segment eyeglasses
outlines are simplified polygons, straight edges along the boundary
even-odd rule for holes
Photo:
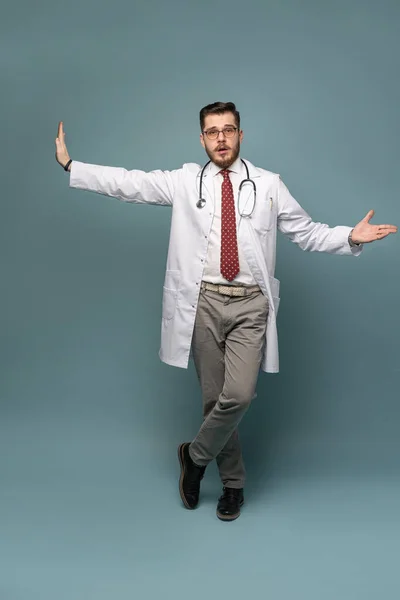
[[[220,131],[227,138],[232,138],[235,134],[238,129],[237,127],[230,126],[226,126],[228,127],[224,127],[222,130],[214,129],[210,129],[202,132],[211,140],[215,140],[218,138]]]

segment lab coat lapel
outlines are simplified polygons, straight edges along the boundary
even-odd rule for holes
[[[261,175],[261,173],[259,169],[253,165],[250,161],[246,160],[244,160],[248,168],[249,172],[249,178],[252,179],[256,179],[260,177]]]

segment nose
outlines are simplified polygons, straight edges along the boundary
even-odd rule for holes
[[[219,131],[218,134],[218,138],[217,136],[218,141],[220,139],[220,135],[222,135],[223,139],[225,139],[225,133],[223,131]]]

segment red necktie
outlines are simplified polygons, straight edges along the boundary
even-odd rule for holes
[[[222,200],[221,207],[221,246],[220,269],[221,273],[226,280],[231,281],[236,277],[239,272],[239,263],[237,242],[235,208],[232,184],[230,180],[228,170],[222,170],[221,172],[223,179],[221,190]]]

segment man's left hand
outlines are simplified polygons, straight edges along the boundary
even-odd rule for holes
[[[397,232],[397,226],[387,224],[381,225],[375,225],[368,223],[374,214],[374,210],[370,210],[364,218],[354,227],[351,238],[354,244],[368,243],[385,238],[390,234]]]

